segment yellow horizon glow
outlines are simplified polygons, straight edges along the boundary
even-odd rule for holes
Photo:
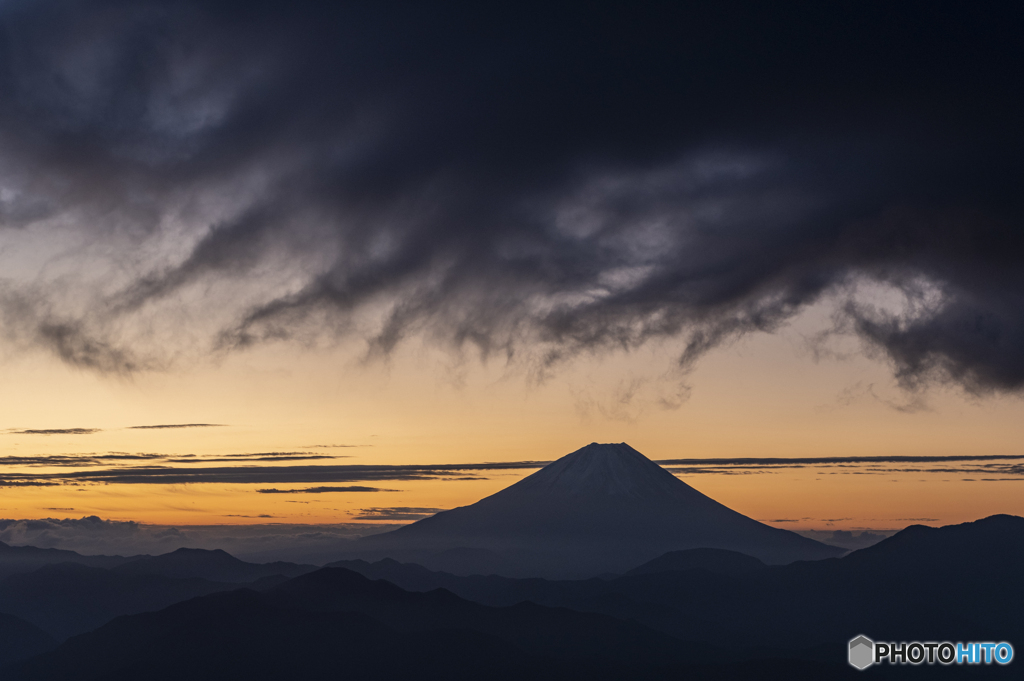
[[[678,409],[662,409],[658,399],[676,394],[681,378],[668,372],[679,349],[667,344],[634,352],[580,358],[543,383],[532,381],[527,367],[454,360],[442,350],[410,344],[385,361],[365,365],[352,347],[300,352],[288,346],[271,346],[180,372],[112,379],[74,370],[41,355],[6,358],[0,402],[4,420],[0,443],[4,457],[100,452],[194,454],[199,459],[233,454],[281,451],[327,452],[350,457],[308,464],[442,464],[555,459],[591,442],[627,442],[651,459],[757,457],[1018,455],[1024,434],[1021,400],[1011,397],[977,399],[941,387],[923,395],[928,407],[912,413],[896,410],[912,398],[895,389],[887,366],[856,353],[844,360],[816,361],[801,343],[821,313],[813,311],[779,334],[754,336],[711,352],[685,380],[693,391]],[[448,508],[472,503],[534,471],[481,472],[488,479],[285,484],[97,485],[2,489],[0,517],[15,519],[96,515],[109,519],[172,525],[353,522],[358,509],[389,506]],[[974,475],[919,473],[847,475],[810,467],[743,475],[683,475],[684,481],[735,510],[761,520],[797,520],[777,524],[788,529],[898,529],[910,518],[932,518],[927,524],[962,522],[997,513],[1024,514],[1019,482],[968,482]],[[351,484],[401,490],[396,492],[258,495],[257,489]],[[16,429],[99,428],[90,435],[18,435]],[[130,426],[179,423],[226,424],[215,428],[135,430]],[[7,472],[48,472],[58,468],[6,468]]]

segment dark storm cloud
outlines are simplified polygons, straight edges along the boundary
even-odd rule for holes
[[[824,295],[838,299],[834,332],[860,334],[909,388],[949,380],[977,393],[1024,388],[1024,232],[1021,228],[1021,6],[1007,3],[984,9],[949,3],[648,3],[593,6],[301,3],[133,2],[9,2],[0,13],[0,181],[0,223],[8,230],[68,228],[118,254],[114,275],[95,285],[84,259],[78,288],[67,277],[10,279],[0,286],[0,316],[11,342],[46,347],[72,366],[121,373],[171,366],[190,347],[230,352],[268,341],[322,342],[348,336],[365,337],[371,354],[389,352],[412,334],[455,348],[527,363],[540,374],[582,352],[635,348],[653,338],[680,338],[684,371],[714,346],[750,331],[772,331]],[[896,305],[856,293],[865,280],[900,295]]]

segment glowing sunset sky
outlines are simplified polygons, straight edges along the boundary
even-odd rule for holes
[[[960,522],[998,513],[1024,513],[1024,274],[1020,46],[998,14],[838,5],[688,10],[677,3],[588,14],[521,5],[502,10],[380,3],[367,7],[215,2],[8,2],[0,6],[0,519],[98,517],[170,525],[401,522],[480,499],[589,442],[627,442],[698,489],[744,514],[791,529],[894,529],[915,522]]]

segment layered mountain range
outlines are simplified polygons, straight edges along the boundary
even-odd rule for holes
[[[493,575],[456,576],[390,560],[345,562],[307,572],[312,566],[246,564],[218,551],[185,551],[142,563],[134,570],[59,563],[0,580],[0,614],[0,644],[0,678],[13,681],[262,678],[338,676],[369,679],[425,678],[752,679],[851,679],[860,674],[846,664],[847,640],[862,633],[880,640],[1020,640],[1024,633],[1019,615],[1024,604],[1017,582],[1024,567],[1024,517],[994,516],[971,523],[939,528],[912,526],[874,546],[837,558],[772,565],[724,548],[674,551],[617,576],[580,580],[515,579]],[[914,678],[938,672],[949,678],[1009,678],[1010,668],[908,668],[898,665],[870,670],[881,678]],[[252,576],[273,569],[289,572],[243,584],[211,581],[213,577]]]
[[[1024,567],[1024,518],[1002,515],[940,529],[914,525],[871,547],[849,553],[752,520],[703,495],[627,445],[590,444],[494,495],[388,533],[355,541],[356,551],[389,556],[372,562],[349,557],[326,566],[286,563],[248,564],[221,550],[182,549],[159,556],[82,556],[76,552],[0,545],[0,679],[22,681],[150,679],[268,679],[344,675],[364,679],[430,678],[747,679],[842,679],[860,674],[846,664],[846,642],[861,633],[882,640],[1021,640],[1023,599],[1017,586]],[[994,676],[1006,669],[939,669],[949,678]],[[871,670],[882,679],[932,671],[897,667]],[[454,572],[435,569],[438,562],[458,566]]]

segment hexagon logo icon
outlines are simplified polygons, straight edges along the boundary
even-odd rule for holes
[[[874,642],[863,635],[861,635],[849,641],[848,661],[850,665],[862,671],[874,662]]]

